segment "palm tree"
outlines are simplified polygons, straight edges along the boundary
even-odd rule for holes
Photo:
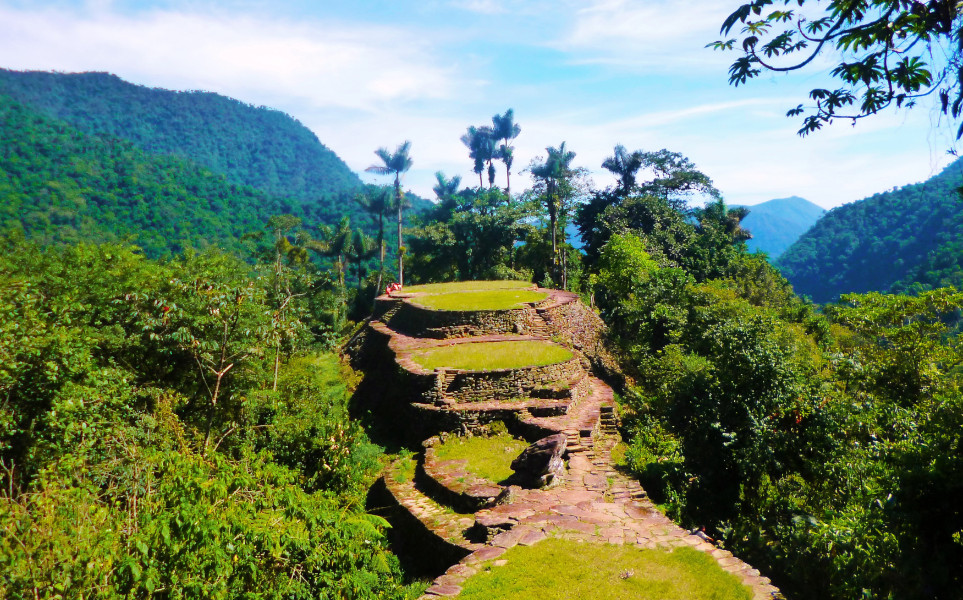
[[[564,140],[558,148],[552,147],[547,147],[548,156],[543,164],[534,166],[531,170],[532,175],[545,181],[546,188],[545,201],[548,209],[550,220],[552,245],[553,265],[557,268],[558,260],[557,225],[559,212],[567,184],[574,173],[571,167],[571,163],[575,156],[574,152],[566,149]]]
[[[496,157],[504,162],[506,166],[506,194],[510,195],[510,173],[513,160],[513,147],[509,145],[509,142],[517,137],[521,131],[520,125],[514,122],[514,116],[513,109],[509,108],[504,115],[497,115],[492,116],[493,128],[492,138],[503,143],[497,149]]]
[[[494,176],[492,162],[495,158],[496,150],[492,128],[485,126],[481,127],[469,126],[460,139],[469,150],[469,155],[474,161],[473,171],[479,175],[479,188],[483,187],[482,175],[485,170],[486,162],[488,166],[490,186],[493,182]]]
[[[377,282],[375,289],[375,298],[380,292],[383,281],[385,252],[385,239],[384,218],[392,204],[391,197],[391,192],[389,188],[381,187],[374,193],[369,195],[368,191],[363,192],[355,196],[354,199],[367,213],[377,216],[379,229],[378,228],[377,245],[380,252],[379,272]]]
[[[402,236],[404,201],[400,183],[400,176],[411,168],[413,162],[409,155],[411,142],[407,140],[397,147],[396,151],[392,153],[385,147],[380,148],[374,152],[381,160],[383,164],[369,166],[365,171],[385,175],[395,174],[395,206],[397,210],[398,258],[398,282],[403,285],[403,266],[404,248]]]
[[[636,185],[636,174],[643,165],[643,153],[637,150],[629,154],[623,145],[619,144],[614,147],[614,155],[605,159],[601,166],[616,175],[619,179],[616,195],[620,197],[626,197]]]
[[[357,275],[357,286],[359,293],[362,285],[362,263],[375,255],[378,249],[374,239],[364,234],[362,230],[357,229],[351,234],[346,252],[346,262],[355,264]]]
[[[336,265],[339,286],[343,291],[345,284],[346,257],[350,249],[352,235],[349,216],[343,216],[336,229],[326,226],[321,226],[321,240],[310,240],[304,245],[310,250],[324,256],[337,258]]]
[[[449,179],[445,175],[441,170],[435,173],[437,184],[432,188],[439,200],[443,200],[448,197],[455,195],[458,191],[461,181],[461,176],[456,175]]]

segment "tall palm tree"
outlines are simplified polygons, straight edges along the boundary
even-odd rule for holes
[[[504,115],[495,115],[492,117],[493,127],[493,132],[492,137],[497,141],[502,142],[497,149],[496,157],[504,162],[506,167],[506,194],[510,194],[510,173],[513,160],[513,153],[514,147],[508,144],[519,135],[521,131],[521,126],[514,122],[514,112],[511,108],[506,111]]]
[[[385,147],[380,148],[374,152],[381,160],[383,164],[369,166],[365,171],[385,175],[394,174],[395,178],[394,184],[395,188],[395,205],[397,212],[398,258],[398,282],[403,285],[404,281],[403,277],[404,273],[403,266],[404,248],[402,234],[404,201],[400,183],[401,175],[409,170],[413,163],[409,155],[411,142],[406,140],[392,153]]]
[[[564,140],[558,148],[552,147],[546,147],[548,155],[544,164],[534,166],[531,170],[532,175],[545,181],[546,189],[545,200],[550,219],[552,246],[553,264],[557,269],[558,263],[557,224],[558,216],[566,186],[574,173],[571,167],[571,163],[575,156],[573,151],[567,150]]]
[[[389,188],[381,187],[371,194],[367,190],[355,196],[354,199],[367,213],[377,216],[379,229],[376,243],[380,253],[379,272],[375,290],[375,298],[379,294],[383,282],[385,251],[385,237],[384,218],[388,211],[393,206],[391,198],[392,194]]]
[[[639,150],[629,153],[623,145],[619,144],[614,147],[614,155],[605,159],[601,165],[605,169],[616,175],[619,179],[616,195],[622,197],[627,196],[636,185],[636,174],[643,165],[644,154]]]
[[[495,158],[496,152],[496,141],[493,137],[492,128],[485,126],[481,127],[469,126],[460,139],[469,150],[469,155],[474,161],[473,171],[479,175],[479,188],[483,187],[482,175],[485,170],[485,165],[488,164],[490,187],[494,180],[494,176],[492,162]]]

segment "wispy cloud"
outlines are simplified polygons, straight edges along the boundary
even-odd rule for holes
[[[507,9],[501,0],[456,0],[451,3],[454,7],[476,13],[489,15],[502,14],[506,13]]]
[[[626,67],[653,67],[678,68],[680,63],[724,63],[726,58],[715,54],[703,47],[718,37],[719,26],[731,10],[726,4],[711,0],[594,0],[580,4],[566,31],[554,44],[558,48],[579,54],[577,62],[584,64],[608,64]]]
[[[277,97],[297,98],[313,107],[340,107],[368,111],[388,103],[450,97],[458,83],[457,75],[426,42],[413,39],[410,31],[384,26],[310,21],[298,23],[244,14],[171,12],[158,10],[129,16],[110,11],[105,3],[90,11],[41,10],[0,8],[0,51],[6,67],[21,69],[52,69],[65,71],[108,70],[136,81],[172,87],[202,88],[232,95],[254,102],[265,102]]]

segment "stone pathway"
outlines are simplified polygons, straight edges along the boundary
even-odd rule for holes
[[[558,486],[545,490],[523,489],[513,485],[498,496],[497,504],[471,515],[459,514],[437,502],[460,490],[444,483],[452,477],[430,476],[438,484],[424,488],[436,498],[429,497],[413,482],[400,476],[396,465],[389,467],[384,476],[385,486],[398,504],[415,519],[455,557],[465,556],[434,581],[421,600],[458,596],[465,580],[491,563],[504,564],[502,555],[514,545],[533,545],[549,536],[589,543],[604,543],[665,550],[686,546],[709,554],[721,568],[737,576],[751,590],[754,600],[783,598],[767,578],[736,557],[676,525],[656,508],[637,481],[616,469],[611,452],[619,440],[615,424],[613,391],[605,382],[580,370],[580,380],[567,383],[572,391],[567,398],[532,397],[459,403],[440,396],[425,403],[438,390],[425,392],[425,400],[412,399],[412,404],[425,411],[460,415],[469,421],[470,414],[512,413],[521,424],[542,432],[564,432],[567,436],[567,473]],[[534,308],[539,318],[531,335],[502,334],[442,339],[406,336],[386,325],[397,306],[387,306],[392,298],[379,297],[387,311],[381,320],[373,320],[367,325],[389,346],[397,365],[410,373],[430,375],[410,358],[413,351],[452,344],[529,339],[550,341],[557,327],[550,310],[577,302],[577,295],[552,290],[548,299]],[[438,380],[445,383],[444,370]],[[584,369],[590,365],[582,356]]]
[[[673,548],[687,546],[705,552],[714,558],[721,568],[735,575],[752,590],[754,600],[771,599],[781,597],[769,579],[727,551],[720,549],[676,525],[653,505],[637,481],[615,470],[610,453],[618,440],[615,436],[607,435],[597,440],[592,450],[571,456],[566,477],[562,484],[550,490],[516,490],[512,502],[477,512],[475,522],[494,534],[485,546],[474,551],[435,580],[420,600],[435,600],[459,595],[464,580],[479,571],[486,562],[499,559],[506,550],[516,545],[532,545],[550,536],[591,543],[628,544],[643,548]]]

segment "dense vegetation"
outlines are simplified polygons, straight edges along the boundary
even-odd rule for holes
[[[148,260],[132,247],[114,244],[42,248],[15,235],[4,237],[0,254],[0,450],[0,587],[9,598],[126,598],[133,597],[400,598],[405,596],[396,559],[386,550],[382,520],[363,512],[365,490],[378,466],[377,450],[346,414],[347,387],[353,379],[333,355],[309,351],[323,322],[311,269],[265,261],[254,272],[249,265],[219,252],[188,253],[160,263]]]
[[[604,247],[600,263],[601,304],[638,383],[626,390],[629,461],[648,491],[688,526],[703,526],[755,566],[769,572],[791,598],[956,598],[961,582],[958,566],[963,560],[963,485],[963,396],[960,389],[963,346],[948,333],[963,311],[963,294],[953,288],[926,292],[918,296],[848,295],[824,317],[793,296],[787,284],[764,263],[751,270],[736,265],[752,260],[751,254],[736,256],[732,277],[704,279],[690,269],[661,265],[648,254],[651,243],[633,235],[615,237]]]
[[[382,522],[362,513],[361,501],[378,453],[346,415],[345,395],[353,376],[321,349],[334,347],[394,274],[392,246],[412,283],[489,278],[534,281],[579,292],[605,318],[629,379],[621,391],[627,463],[670,514],[688,526],[699,526],[764,571],[793,598],[958,598],[963,560],[963,348],[958,337],[963,303],[960,282],[959,164],[932,180],[831,212],[783,261],[787,274],[834,286],[812,296],[826,299],[846,290],[904,288],[916,295],[852,294],[825,308],[803,301],[763,256],[747,252],[746,209],[728,207],[706,175],[679,152],[616,150],[604,164],[619,180],[608,190],[591,189],[564,141],[528,166],[536,185],[514,194],[495,186],[495,161],[504,161],[518,127],[510,110],[464,138],[479,175],[479,187],[461,190],[459,178],[438,173],[438,203],[422,214],[410,216],[401,187],[368,188],[357,198],[369,228],[343,214],[335,227],[307,227],[270,198],[178,158],[149,156],[126,142],[86,135],[4,99],[1,192],[5,234],[0,255],[0,574],[12,597],[150,596],[402,597],[401,573],[382,542]],[[396,178],[411,164],[410,144],[378,150],[377,171]],[[87,244],[133,235],[158,262],[123,244]],[[574,223],[584,241],[584,254],[571,246],[562,232]],[[386,218],[397,219],[398,244],[386,244]],[[903,260],[876,267],[887,254]]]
[[[23,106],[0,95],[0,225],[22,229],[27,236],[47,244],[62,243],[134,240],[151,258],[191,248],[200,249],[218,245],[239,254],[244,252],[243,235],[262,228],[268,217],[283,210],[281,202],[251,188],[229,184],[225,178],[178,157],[148,155],[124,141],[88,135],[40,116]]]
[[[322,223],[333,224],[345,213],[357,212],[356,208],[339,196],[344,192],[353,192],[362,186],[361,181],[336,154],[322,144],[310,130],[288,115],[265,107],[254,107],[230,98],[207,92],[177,92],[135,85],[107,73],[76,73],[19,72],[0,69],[0,92],[50,118],[63,121],[83,132],[125,139],[144,152],[187,158],[211,171],[225,175],[230,182],[254,187],[270,195],[293,200],[295,205],[304,203],[310,217]],[[283,212],[293,212],[293,207],[286,207]]]
[[[846,292],[888,291],[894,288],[905,289],[918,281],[928,289],[952,282],[952,271],[938,272],[959,263],[959,254],[953,251],[963,240],[963,204],[957,191],[963,182],[963,158],[951,164],[939,174],[925,182],[906,186],[833,209],[779,258],[778,266],[799,294],[807,295],[819,302],[834,300]]]

